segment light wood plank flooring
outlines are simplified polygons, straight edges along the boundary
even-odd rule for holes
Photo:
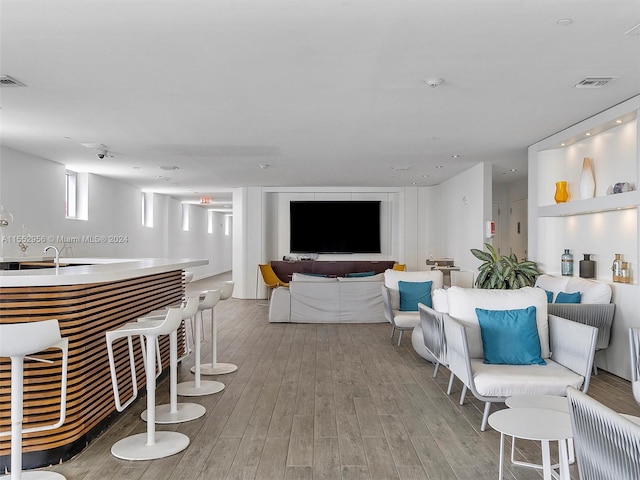
[[[435,480],[496,480],[499,434],[492,430],[479,432],[482,405],[469,394],[464,406],[458,406],[459,382],[451,396],[445,395],[448,373],[445,368],[433,379],[433,366],[414,354],[408,334],[399,348],[391,341],[389,324],[269,324],[267,307],[259,306],[256,301],[231,299],[217,305],[219,361],[238,364],[236,373],[215,377],[226,384],[226,389],[217,394],[201,397],[180,397],[181,401],[199,402],[208,409],[205,418],[174,426],[158,426],[158,430],[173,429],[189,435],[192,444],[184,451],[171,457],[153,461],[133,462],[116,459],[110,453],[110,446],[120,438],[146,430],[139,416],[146,399],[140,399],[76,458],[50,468],[61,473],[69,480],[119,479],[148,480],[280,479]],[[590,394],[618,411],[640,416],[640,410],[631,397],[629,382],[602,371],[593,379]],[[539,462],[540,448],[535,442],[517,441],[518,457]],[[538,471],[508,465],[505,478],[523,480],[543,478]],[[223,276],[188,284],[188,293],[203,290],[227,278]],[[187,358],[180,367],[180,379],[193,379],[189,371],[193,358]],[[168,378],[159,384],[158,401],[168,403]],[[202,352],[210,352],[209,343],[204,343]],[[579,478],[574,464],[571,479]]]

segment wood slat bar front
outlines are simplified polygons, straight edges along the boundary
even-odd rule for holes
[[[69,338],[69,354],[66,411],[66,420],[59,429],[23,435],[24,468],[33,468],[66,460],[77,453],[105,426],[115,409],[105,338],[105,333],[153,311],[183,301],[185,288],[182,269],[167,272],[110,282],[73,285],[49,286],[0,287],[0,323],[20,323],[55,319],[59,321],[62,336]],[[34,356],[54,361],[50,363],[26,361],[24,377],[24,428],[55,423],[60,407],[61,359],[60,351],[52,350]],[[0,361],[0,432],[10,431],[10,392],[11,378],[10,359],[3,357]],[[116,361],[122,398],[126,398],[132,393],[126,339],[115,344]],[[10,466],[10,436],[0,436],[0,472]],[[146,384],[139,340],[134,340],[138,388],[143,389]],[[169,363],[169,338],[165,336],[160,338],[162,365],[167,368]],[[184,348],[184,327],[179,332],[179,352]]]

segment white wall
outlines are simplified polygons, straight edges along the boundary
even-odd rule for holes
[[[476,270],[480,263],[471,253],[472,248],[482,249],[485,242],[489,241],[484,235],[484,223],[491,219],[492,188],[491,175],[491,166],[486,164],[480,164],[440,184],[440,214],[441,248],[442,256],[446,258],[454,258],[456,265],[460,266],[462,270]]]
[[[181,232],[181,203],[171,197],[154,194],[154,228],[141,226],[141,191],[135,187],[101,176],[88,174],[88,220],[65,219],[65,166],[57,163],[8,148],[2,147],[0,151],[0,204],[14,215],[14,223],[4,230],[3,256],[18,256],[22,254],[17,243],[11,241],[13,236],[27,233],[36,238],[28,245],[27,255],[41,256],[44,246],[52,244],[61,249],[66,245],[61,237],[69,239],[63,254],[76,257],[117,257],[126,258],[147,257],[208,259],[209,265],[193,268],[196,279],[229,271],[232,264],[232,236],[224,236],[224,215],[215,213],[214,230],[212,234],[207,233],[207,211],[199,206],[191,205],[191,228],[189,232]],[[89,242],[86,237],[105,236],[107,241]]]
[[[426,270],[426,260],[431,256],[437,258],[443,256],[451,257],[465,269],[475,269],[478,263],[470,252],[470,248],[482,248],[484,220],[491,217],[491,166],[479,165],[438,186],[424,187],[364,187],[330,187],[322,188],[300,187],[239,188],[234,191],[234,217],[236,221],[233,273],[236,284],[235,292],[243,298],[257,298],[266,298],[267,292],[261,279],[256,280],[257,264],[279,259],[289,253],[289,201],[294,200],[381,200],[382,253],[373,255],[320,255],[319,260],[393,260],[407,264],[408,270]],[[461,198],[466,195],[470,201],[462,206]]]

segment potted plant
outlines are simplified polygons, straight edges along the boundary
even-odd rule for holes
[[[477,258],[483,262],[478,269],[479,273],[476,279],[475,284],[477,288],[490,289],[516,289],[528,286],[534,286],[536,278],[541,273],[538,269],[536,262],[525,260],[518,260],[515,254],[511,254],[507,256],[499,255],[491,244],[485,243],[485,247],[489,252],[477,249],[471,249],[472,254]]]

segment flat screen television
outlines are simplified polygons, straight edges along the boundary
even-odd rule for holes
[[[290,201],[290,249],[292,253],[381,253],[380,210],[380,201]]]

